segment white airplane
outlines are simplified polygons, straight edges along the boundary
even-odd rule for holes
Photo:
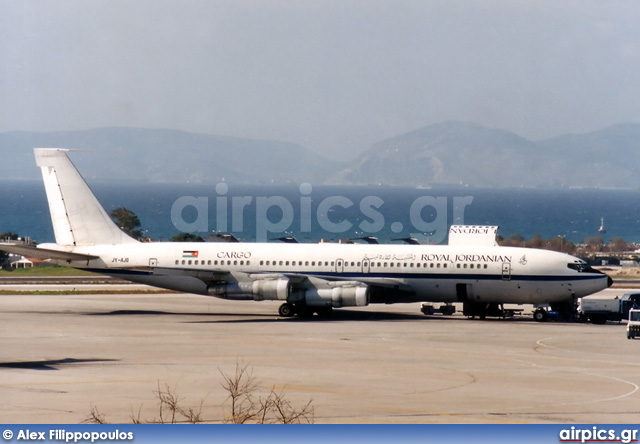
[[[35,149],[36,164],[41,168],[57,243],[34,245],[10,243],[0,244],[2,250],[116,277],[161,288],[234,300],[281,301],[280,316],[328,315],[333,308],[367,305],[377,303],[437,302],[446,304],[462,302],[470,313],[481,315],[505,303],[522,304],[547,304],[557,308],[574,307],[576,299],[606,289],[613,282],[608,276],[590,267],[581,259],[562,253],[535,249],[498,246],[495,241],[496,227],[452,226],[448,245],[249,243],[141,243],[122,232],[104,210],[63,149]],[[545,312],[538,311],[533,315],[538,320],[545,320]]]

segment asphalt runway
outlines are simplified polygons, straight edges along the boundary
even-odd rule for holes
[[[237,361],[250,367],[264,395],[274,386],[297,408],[311,399],[316,423],[636,423],[640,409],[640,341],[626,340],[624,324],[535,323],[530,316],[504,320],[468,320],[461,315],[424,317],[419,311],[419,303],[336,310],[332,320],[279,319],[275,302],[230,302],[195,295],[173,294],[88,295],[0,295],[0,423],[77,423],[86,419],[94,406],[112,423],[129,423],[131,414],[147,421],[160,417],[154,391],[168,386],[177,394],[183,407],[197,407],[202,403],[202,417],[209,422],[220,422],[229,411],[227,393],[221,386],[222,374],[234,374]]]

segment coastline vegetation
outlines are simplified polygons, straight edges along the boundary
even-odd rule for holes
[[[640,258],[640,252],[637,252],[639,246],[633,243],[628,242],[620,237],[615,237],[607,241],[601,236],[587,237],[583,243],[575,244],[562,236],[557,236],[550,239],[545,239],[539,234],[535,234],[530,240],[526,240],[521,234],[513,234],[507,238],[498,235],[498,245],[531,248],[551,250],[569,254],[588,260],[607,259],[614,263],[622,259],[636,259]]]

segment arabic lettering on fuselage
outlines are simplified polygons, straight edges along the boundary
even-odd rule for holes
[[[417,257],[413,254],[395,255],[389,254],[380,254],[376,255],[365,255],[364,260],[387,260],[408,261],[414,261]]]
[[[498,263],[512,263],[512,256],[492,254],[437,254],[422,254],[419,259],[420,261],[427,262],[446,262],[450,263],[465,262]],[[366,255],[364,259],[373,260],[387,260],[412,261],[416,259],[415,255],[405,255],[399,256],[390,254],[370,256]]]

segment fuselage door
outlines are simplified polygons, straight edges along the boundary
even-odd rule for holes
[[[335,262],[335,271],[338,273],[343,273],[344,271],[344,260],[342,259],[337,259]]]
[[[152,267],[157,267],[158,263],[158,259],[156,258],[150,258],[149,261],[149,266]]]
[[[370,260],[368,259],[363,259],[362,264],[362,272],[365,273],[369,273],[370,271]]]
[[[509,263],[503,263],[502,266],[502,280],[506,281],[511,280],[511,264]]]

